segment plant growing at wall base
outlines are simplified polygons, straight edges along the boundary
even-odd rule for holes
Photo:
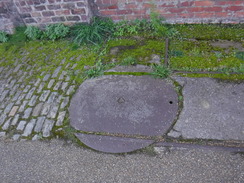
[[[47,26],[44,34],[44,37],[53,41],[58,39],[63,38],[67,36],[70,30],[70,28],[61,23],[57,23],[59,24],[55,24],[49,25]]]
[[[34,26],[28,26],[25,31],[26,32],[24,32],[28,39],[29,38],[31,40],[36,40],[41,38],[43,33],[38,27]]]
[[[163,21],[165,21],[165,18],[160,16],[159,14],[155,12],[151,12],[150,17],[152,26],[154,31],[153,30],[152,35],[157,36],[169,37],[170,38],[175,37],[179,35],[179,33],[175,28],[167,26],[168,25],[163,24]]]
[[[27,39],[27,38],[24,32],[25,32],[26,28],[26,26],[18,26],[20,27],[16,27],[14,33],[15,34],[10,35],[9,38],[9,42],[12,44],[20,44],[18,43],[23,44]]]
[[[111,33],[113,32],[114,26],[114,25],[111,19],[107,18],[94,17],[89,25],[88,23],[83,23],[77,24],[72,27],[71,34],[73,37],[74,42],[79,45],[86,44],[95,44],[95,45],[100,43],[104,40],[110,37]]]
[[[7,33],[6,33],[2,31],[0,31],[0,42],[3,43],[7,42],[8,40]]]

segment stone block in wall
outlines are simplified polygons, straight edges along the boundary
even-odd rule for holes
[[[26,25],[32,25],[43,26],[44,24],[59,23],[63,23],[72,22],[70,23],[79,22],[87,22],[91,19],[90,12],[90,8],[89,3],[94,0],[14,0],[16,6]],[[29,14],[32,16],[30,17],[26,17],[21,14]],[[25,4],[20,2],[25,1]]]
[[[13,0],[1,0],[0,5],[0,30],[2,30],[8,33],[13,33],[14,29],[14,27],[18,26],[23,25],[23,22],[21,17],[20,16],[14,3]]]

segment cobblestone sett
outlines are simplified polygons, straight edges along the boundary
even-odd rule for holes
[[[32,96],[36,88],[34,86],[28,93],[26,96],[26,99],[30,99]]]
[[[55,81],[54,79],[51,79],[48,84],[47,88],[50,89],[53,85]]]
[[[28,100],[27,102],[26,100],[22,102],[22,104],[19,109],[19,112],[23,112],[28,102]]]
[[[69,66],[70,68],[70,63],[66,63],[68,64],[65,66],[65,68],[66,70]]]
[[[74,69],[78,64],[76,62],[72,67],[71,69]]]
[[[19,97],[21,95],[22,91],[17,91],[14,96],[12,100],[12,101],[16,101]]]
[[[70,89],[68,89],[66,94],[69,95],[73,93],[75,88],[75,85],[73,85],[68,88]]]
[[[14,85],[16,82],[15,78],[14,80],[12,80],[8,86],[12,91]]]
[[[68,74],[65,79],[65,81],[70,81],[70,76]]]
[[[9,116],[14,116],[18,110],[19,106],[14,106],[11,110],[9,114]]]
[[[34,107],[33,111],[32,116],[37,117],[40,113],[41,110],[43,106],[43,103],[39,103]]]
[[[45,102],[47,98],[51,92],[50,90],[44,90],[42,94],[39,99],[41,101]]]
[[[40,84],[41,80],[42,79],[38,78],[34,85],[35,87],[36,85],[36,87]]]
[[[15,115],[13,120],[12,121],[11,125],[13,126],[16,125],[19,119],[19,114],[18,114],[16,115]]]
[[[58,90],[62,83],[62,81],[58,81],[54,87],[53,90]]]
[[[24,116],[21,118],[25,119],[28,119],[29,118],[32,111],[32,108],[27,108],[24,113]]]
[[[10,95],[14,95],[18,88],[19,88],[19,84],[16,84],[16,86],[15,84],[13,88],[10,88]]]
[[[56,126],[62,126],[63,124],[64,119],[66,112],[67,111],[61,111],[63,112],[59,112],[56,124]]]
[[[18,81],[18,83],[22,83],[25,77],[25,74],[21,75],[21,76]]]
[[[71,97],[65,97],[62,103],[61,104],[60,108],[63,109],[66,107],[69,102],[69,98]]]
[[[7,130],[9,127],[11,123],[12,118],[9,118],[4,124],[2,127],[3,130]]]
[[[52,103],[58,95],[58,93],[56,92],[52,92],[47,101],[47,103]]]
[[[23,130],[24,129],[27,122],[25,121],[20,121],[20,122],[17,127],[16,129],[19,130]]]
[[[7,117],[7,115],[3,113],[0,117],[0,126],[3,124]]]
[[[41,136],[37,134],[33,136],[35,137],[32,138],[32,141],[35,141],[40,139],[41,137]]]
[[[66,71],[62,71],[61,76],[60,74],[59,80],[63,80],[65,75],[68,73]]]
[[[44,82],[48,80],[50,78],[51,74],[46,74],[43,79]]]
[[[46,119],[43,127],[43,132],[42,130],[43,134],[43,137],[49,137],[51,133],[51,131],[55,122],[56,121],[52,120]]]
[[[23,64],[18,64],[13,71],[14,73],[19,71],[19,70],[22,65]]]
[[[5,102],[1,102],[0,105],[0,109],[3,109],[5,108]],[[2,112],[4,110],[0,111]]]
[[[30,85],[27,85],[23,91],[23,93],[27,93],[31,87]]]
[[[17,141],[19,139],[20,135],[21,134],[17,134],[13,135],[12,139],[15,141]]]
[[[8,90],[4,90],[4,91],[1,96],[0,98],[0,102],[3,101],[10,91]]]
[[[31,134],[36,122],[36,119],[32,119],[26,126],[24,132],[22,136],[25,136],[26,137],[30,135]]]
[[[60,95],[53,101],[56,103],[60,104],[60,103],[63,98],[63,97],[64,96]]]
[[[13,69],[9,69],[9,70],[4,77],[4,78],[8,78],[13,71]]]
[[[39,86],[37,92],[37,93],[41,93],[41,92],[43,89],[45,85],[45,83],[43,81]]]
[[[58,75],[62,67],[63,66],[60,66],[56,68],[52,76],[52,78],[56,78]]]
[[[19,97],[16,103],[16,105],[20,105],[23,99],[25,98],[26,94],[27,93],[22,93]]]
[[[43,108],[41,114],[42,115],[47,115],[51,107],[51,104],[45,103],[43,106]]]
[[[15,103],[9,103],[6,107],[4,111],[5,114],[8,114],[12,108],[14,104]]]
[[[68,85],[68,82],[64,82],[61,87],[61,90],[65,92],[66,89]]]
[[[59,107],[58,104],[54,104],[52,105],[47,117],[49,118],[53,118],[52,119],[56,117]]]
[[[13,78],[11,75],[10,78],[9,76],[6,82],[5,86],[8,87],[8,85]]]
[[[33,107],[35,104],[37,100],[38,96],[34,95],[33,95],[31,99],[28,104],[28,105]]]
[[[46,118],[47,117],[41,116],[43,117],[38,117],[37,120],[36,125],[34,129],[35,132],[41,132],[44,122]]]

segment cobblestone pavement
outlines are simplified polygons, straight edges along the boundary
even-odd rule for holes
[[[76,87],[75,82],[71,80],[66,71],[77,66],[75,65],[72,66],[63,62],[51,73],[47,71],[42,72],[40,78],[31,77],[33,74],[34,66],[30,66],[21,64],[18,64],[16,60],[15,67],[5,66],[7,67],[0,67],[0,137],[12,138],[13,140],[30,139],[35,140],[44,137],[49,137],[53,134],[51,132],[54,127],[57,127],[57,129],[63,125],[65,117],[67,114],[67,107],[70,101],[71,96]],[[30,77],[30,81],[26,82]]]

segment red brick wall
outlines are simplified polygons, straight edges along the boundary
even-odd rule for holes
[[[125,19],[130,20],[138,18],[149,18],[150,12],[154,11],[157,12],[166,18],[167,22],[172,23],[220,23],[218,22],[227,23],[244,23],[244,0],[0,0],[0,30],[12,32],[13,27],[21,24],[43,26],[53,23],[58,23],[60,22],[68,24],[72,24],[76,22],[88,22],[93,14],[110,17],[114,20],[117,21]]]
[[[220,23],[218,22],[227,23],[237,23],[244,22],[244,0],[95,0],[99,10],[100,15],[110,17],[116,21],[124,19],[130,20],[138,18],[148,18],[151,11],[157,12],[167,19],[167,22],[174,23]]]

